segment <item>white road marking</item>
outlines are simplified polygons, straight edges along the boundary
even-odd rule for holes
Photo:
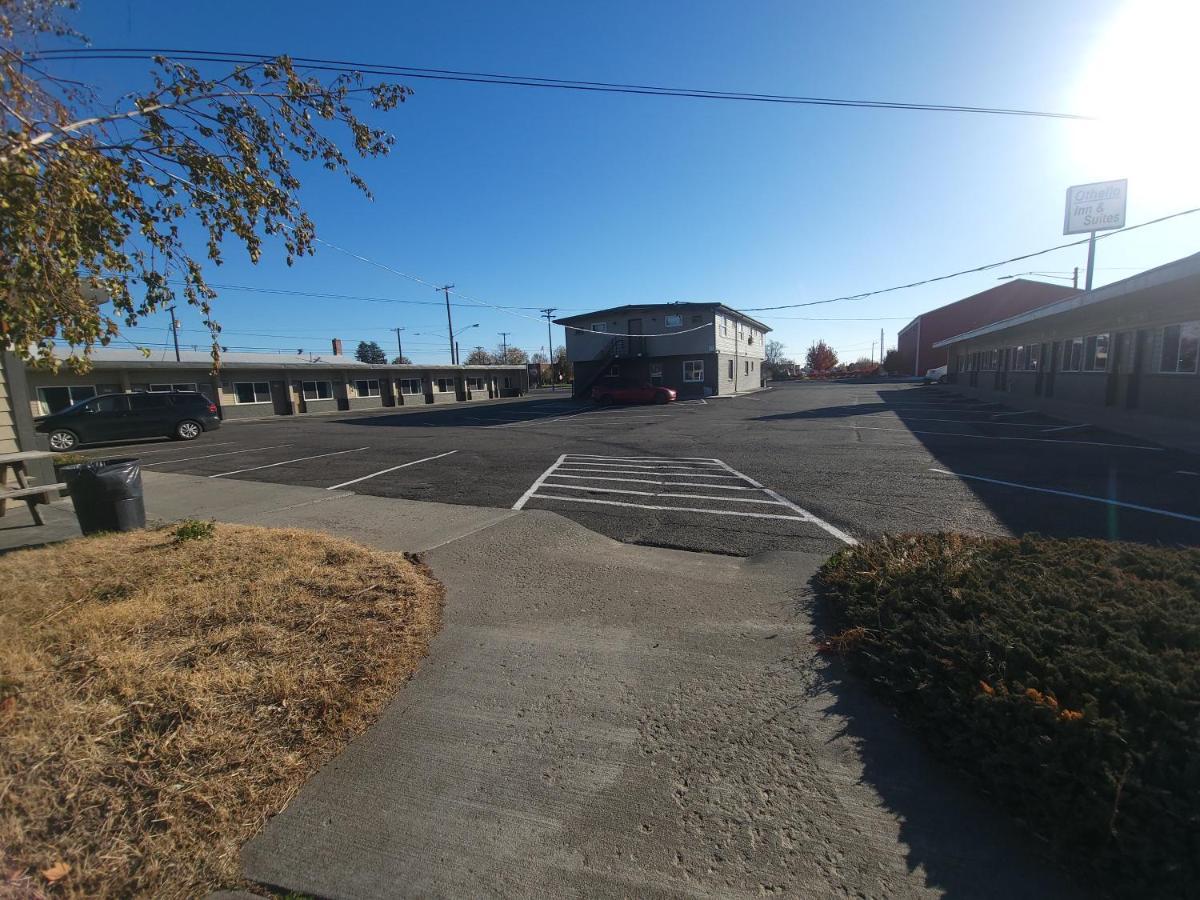
[[[720,465],[719,461],[712,458],[684,457],[672,458],[637,457],[617,457],[586,454],[567,454],[567,458],[576,459],[603,460],[633,462],[688,462],[716,466]]]
[[[642,463],[577,459],[568,457],[564,465],[582,466],[600,469],[618,469],[656,471],[661,471],[665,473],[672,470],[676,471],[697,472],[711,471],[720,467],[709,464],[698,464],[679,462],[666,462],[646,465]]]
[[[230,451],[226,451],[198,456],[172,459],[153,462],[144,466],[144,468],[195,460],[211,458],[261,450],[276,449],[283,447],[293,446],[289,443],[280,445],[272,445],[264,447],[248,448],[240,450]]]
[[[208,476],[210,478],[219,478],[241,473],[275,467],[297,462],[360,451],[365,450],[370,448],[365,446],[359,448],[337,451],[281,461],[259,466],[245,468],[228,472],[216,474]]]
[[[747,491],[760,490],[757,488],[704,483],[700,484],[692,482],[672,482],[638,478],[607,477],[588,475],[572,475],[555,473],[552,477],[557,478],[566,478],[593,481],[602,481],[649,484],[695,488]]]
[[[1143,512],[1200,523],[1200,517],[1127,502],[1104,497],[1036,486],[949,471],[937,468],[930,468],[929,471],[964,479],[980,481],[1008,487],[1096,502],[1106,505],[1132,509]]]
[[[725,502],[735,502],[777,505],[789,505],[781,500],[733,497],[724,497],[683,493],[632,490],[624,489],[603,488],[585,485],[583,486],[552,483],[544,483],[545,487],[550,488],[592,492],[608,493],[654,497],[661,497],[703,499]],[[561,477],[552,475],[551,477]]]
[[[1035,411],[1032,410],[1021,410],[1017,411],[1013,411],[997,413],[993,413],[993,418],[1031,414]]]
[[[1088,423],[1082,423],[1080,424],[1074,424],[1048,428],[1044,429],[1042,433],[1058,432],[1091,427]]]
[[[800,516],[708,509],[628,503],[617,501],[610,501],[591,498],[563,497],[538,493],[536,497],[540,499],[634,508],[644,510],[667,511],[732,516],[773,519],[781,519],[805,522],[812,521]]]
[[[335,485],[325,488],[328,490],[334,490],[364,481],[388,473],[425,462],[445,457],[458,452],[457,450],[453,450],[433,456],[415,460],[395,466]]]
[[[523,508],[526,503],[543,483],[547,476],[551,474],[564,460],[566,455],[562,453],[553,464],[536,479],[530,487],[517,501],[511,509],[518,510]]]
[[[1180,475],[1191,476],[1196,477],[1200,477],[1200,472],[1196,472],[1185,470],[1178,470],[1173,474]]]
[[[770,496],[783,503],[804,517],[808,521],[824,530],[828,533],[849,545],[854,546],[858,544],[857,540],[819,517],[804,509],[777,492],[765,487],[721,461],[721,465],[729,471],[744,478],[749,482],[759,487]]]
[[[835,426],[839,427],[856,428],[867,430],[889,431],[899,433],[920,434],[925,434],[937,436],[951,436],[996,441],[1011,441],[1038,442],[1062,445],[1074,445],[1097,446],[1150,451],[1159,452],[1164,448],[1138,445],[1130,445],[1100,442],[1072,440],[1068,439],[1062,440],[1026,437],[981,435],[975,434],[888,428],[873,426]]]
[[[657,470],[608,468],[591,468],[583,466],[568,464],[564,464],[562,468],[572,471],[582,472],[584,471],[604,473],[645,474],[660,474],[671,477],[681,477],[685,478],[698,477],[732,478],[735,476],[720,475],[705,473],[690,474],[683,472],[661,472]]]
[[[135,449],[139,445],[118,445],[108,448],[89,450],[88,459],[94,459],[111,456],[113,452],[126,452],[135,453],[139,456],[156,455],[163,453],[185,451],[190,448],[190,444],[176,444],[156,450],[144,450]],[[233,441],[205,443],[204,447],[211,447],[228,445],[234,443]]]
[[[976,424],[999,425],[1005,427],[1015,427],[1044,428],[1044,423],[1025,423],[999,422],[992,420],[960,420],[931,417],[903,415],[899,421],[903,422],[916,421],[925,421],[944,422],[956,424]],[[856,414],[856,417],[874,417],[886,415],[891,411],[882,411],[860,414]]]

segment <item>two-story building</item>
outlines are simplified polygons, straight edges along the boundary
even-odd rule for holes
[[[765,335],[772,330],[762,323],[721,303],[674,303],[622,306],[556,319],[556,323],[565,327],[567,355],[574,369],[575,396],[587,396],[593,386],[606,379],[662,385],[676,389],[682,397],[725,395],[762,387]]]

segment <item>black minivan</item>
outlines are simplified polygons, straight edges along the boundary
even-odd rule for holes
[[[35,420],[35,430],[49,435],[50,448],[56,452],[71,451],[81,444],[155,437],[170,437],[181,440],[193,440],[203,432],[217,429],[220,424],[216,404],[198,392],[133,392],[101,395],[81,401],[58,412]]]

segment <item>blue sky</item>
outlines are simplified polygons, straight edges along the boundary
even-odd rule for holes
[[[391,156],[357,165],[376,194],[373,203],[317,170],[309,172],[303,196],[323,238],[372,259],[494,304],[531,308],[507,313],[467,304],[454,310],[464,348],[508,341],[533,352],[547,344],[540,306],[571,312],[631,302],[718,299],[738,309],[807,301],[881,288],[1062,243],[1062,199],[1069,184],[1129,176],[1129,224],[1200,204],[1193,125],[1145,118],[1113,139],[1113,126],[1055,120],[879,110],[859,110],[597,94],[412,80],[415,96],[382,121],[399,139]],[[225,2],[163,4],[149,0],[82,0],[78,24],[96,46],[151,46],[286,53],[408,65],[745,91],[1097,112],[1118,92],[1144,115],[1143,95],[1194,106],[1194,80],[1175,79],[1164,43],[1194,33],[1170,17],[1193,17],[1188,3],[1061,2],[838,4],[787,2],[425,3]],[[228,345],[327,351],[329,338],[374,339],[394,351],[393,326],[405,327],[405,353],[418,362],[446,361],[443,307],[277,296],[229,290],[217,302]],[[822,336],[846,359],[866,355],[884,327],[889,345],[909,317],[996,284],[999,273],[1068,271],[1087,256],[1080,247],[1006,269],[876,298],[761,315],[794,356]],[[432,301],[441,297],[428,288],[324,248],[290,270],[274,252],[256,267],[237,252],[209,276],[215,283]],[[1200,249],[1200,214],[1100,243],[1097,285]],[[140,86],[145,66],[139,63],[74,63],[61,68],[114,92]],[[157,316],[132,335],[147,342],[166,339],[166,318]],[[198,316],[188,312],[183,328],[199,329]],[[187,330],[183,342],[204,341],[202,332]],[[797,317],[877,320],[808,322]]]

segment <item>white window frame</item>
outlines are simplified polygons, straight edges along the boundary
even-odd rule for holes
[[[685,360],[683,363],[683,383],[704,383],[704,359],[697,360]],[[691,367],[691,374],[689,377],[689,367]]]
[[[486,390],[486,385],[485,378],[482,376],[467,376],[467,385],[470,390]]]
[[[401,395],[410,396],[416,396],[424,393],[421,379],[417,378],[413,379],[400,379],[400,391]],[[408,390],[409,385],[415,385],[417,390]]]
[[[1081,360],[1082,370],[1089,372],[1106,372],[1108,368],[1108,361],[1111,354],[1111,338],[1109,333],[1099,333],[1085,338],[1083,356]],[[1096,365],[1099,354],[1101,340],[1104,340],[1103,365]]]
[[[1180,375],[1191,375],[1196,374],[1200,365],[1200,321],[1187,321],[1164,326],[1160,331],[1160,340],[1157,372],[1161,374]],[[1166,331],[1172,328],[1179,329],[1179,335],[1176,341],[1175,362],[1175,368],[1163,368],[1163,359],[1166,346]],[[1197,348],[1193,355],[1193,366],[1189,369],[1180,367],[1183,359],[1182,347],[1186,336],[1197,343]],[[1185,335],[1185,330],[1192,332]]]
[[[683,328],[683,316],[680,314],[666,314],[663,319],[664,327],[670,329]]]
[[[156,393],[185,392],[198,392],[196,383],[180,383],[166,384],[161,383],[157,384],[150,384],[148,387],[149,392]]]
[[[456,388],[453,376],[449,377],[440,377],[433,380],[436,393],[456,393]],[[449,384],[448,388],[442,385]]]
[[[728,337],[728,319],[724,316],[720,316],[720,334],[724,337]]]
[[[1085,341],[1083,337],[1070,338],[1065,339],[1063,343],[1063,352],[1061,372],[1081,372],[1084,359]],[[1079,349],[1078,359],[1073,362],[1074,349],[1077,345]]]
[[[309,381],[302,381],[301,388],[303,399],[307,401],[332,400],[334,396],[332,382],[326,381],[311,380]],[[329,395],[324,397],[320,395],[320,390],[319,385],[328,385],[329,391]],[[313,386],[312,390],[309,389],[309,385]]]
[[[261,405],[270,404],[273,402],[269,382],[233,382],[233,392],[235,401],[235,405]],[[256,398],[252,401],[246,401],[242,400],[238,388],[242,385],[249,385],[251,388],[251,393]],[[261,393],[259,388],[265,388],[265,399],[259,399]]]
[[[45,400],[43,391],[47,388],[65,388],[68,392],[68,406],[99,395],[96,385],[87,384],[79,385],[51,385],[38,388],[38,402],[42,415],[50,415],[49,403]],[[90,390],[91,394],[75,396],[74,390]]]
[[[597,323],[592,323],[590,327],[592,332],[601,333],[608,333],[608,322],[599,322]]]
[[[362,398],[381,397],[380,382],[376,379],[355,379],[354,384],[357,397]],[[366,384],[366,391],[365,394],[360,386]]]

